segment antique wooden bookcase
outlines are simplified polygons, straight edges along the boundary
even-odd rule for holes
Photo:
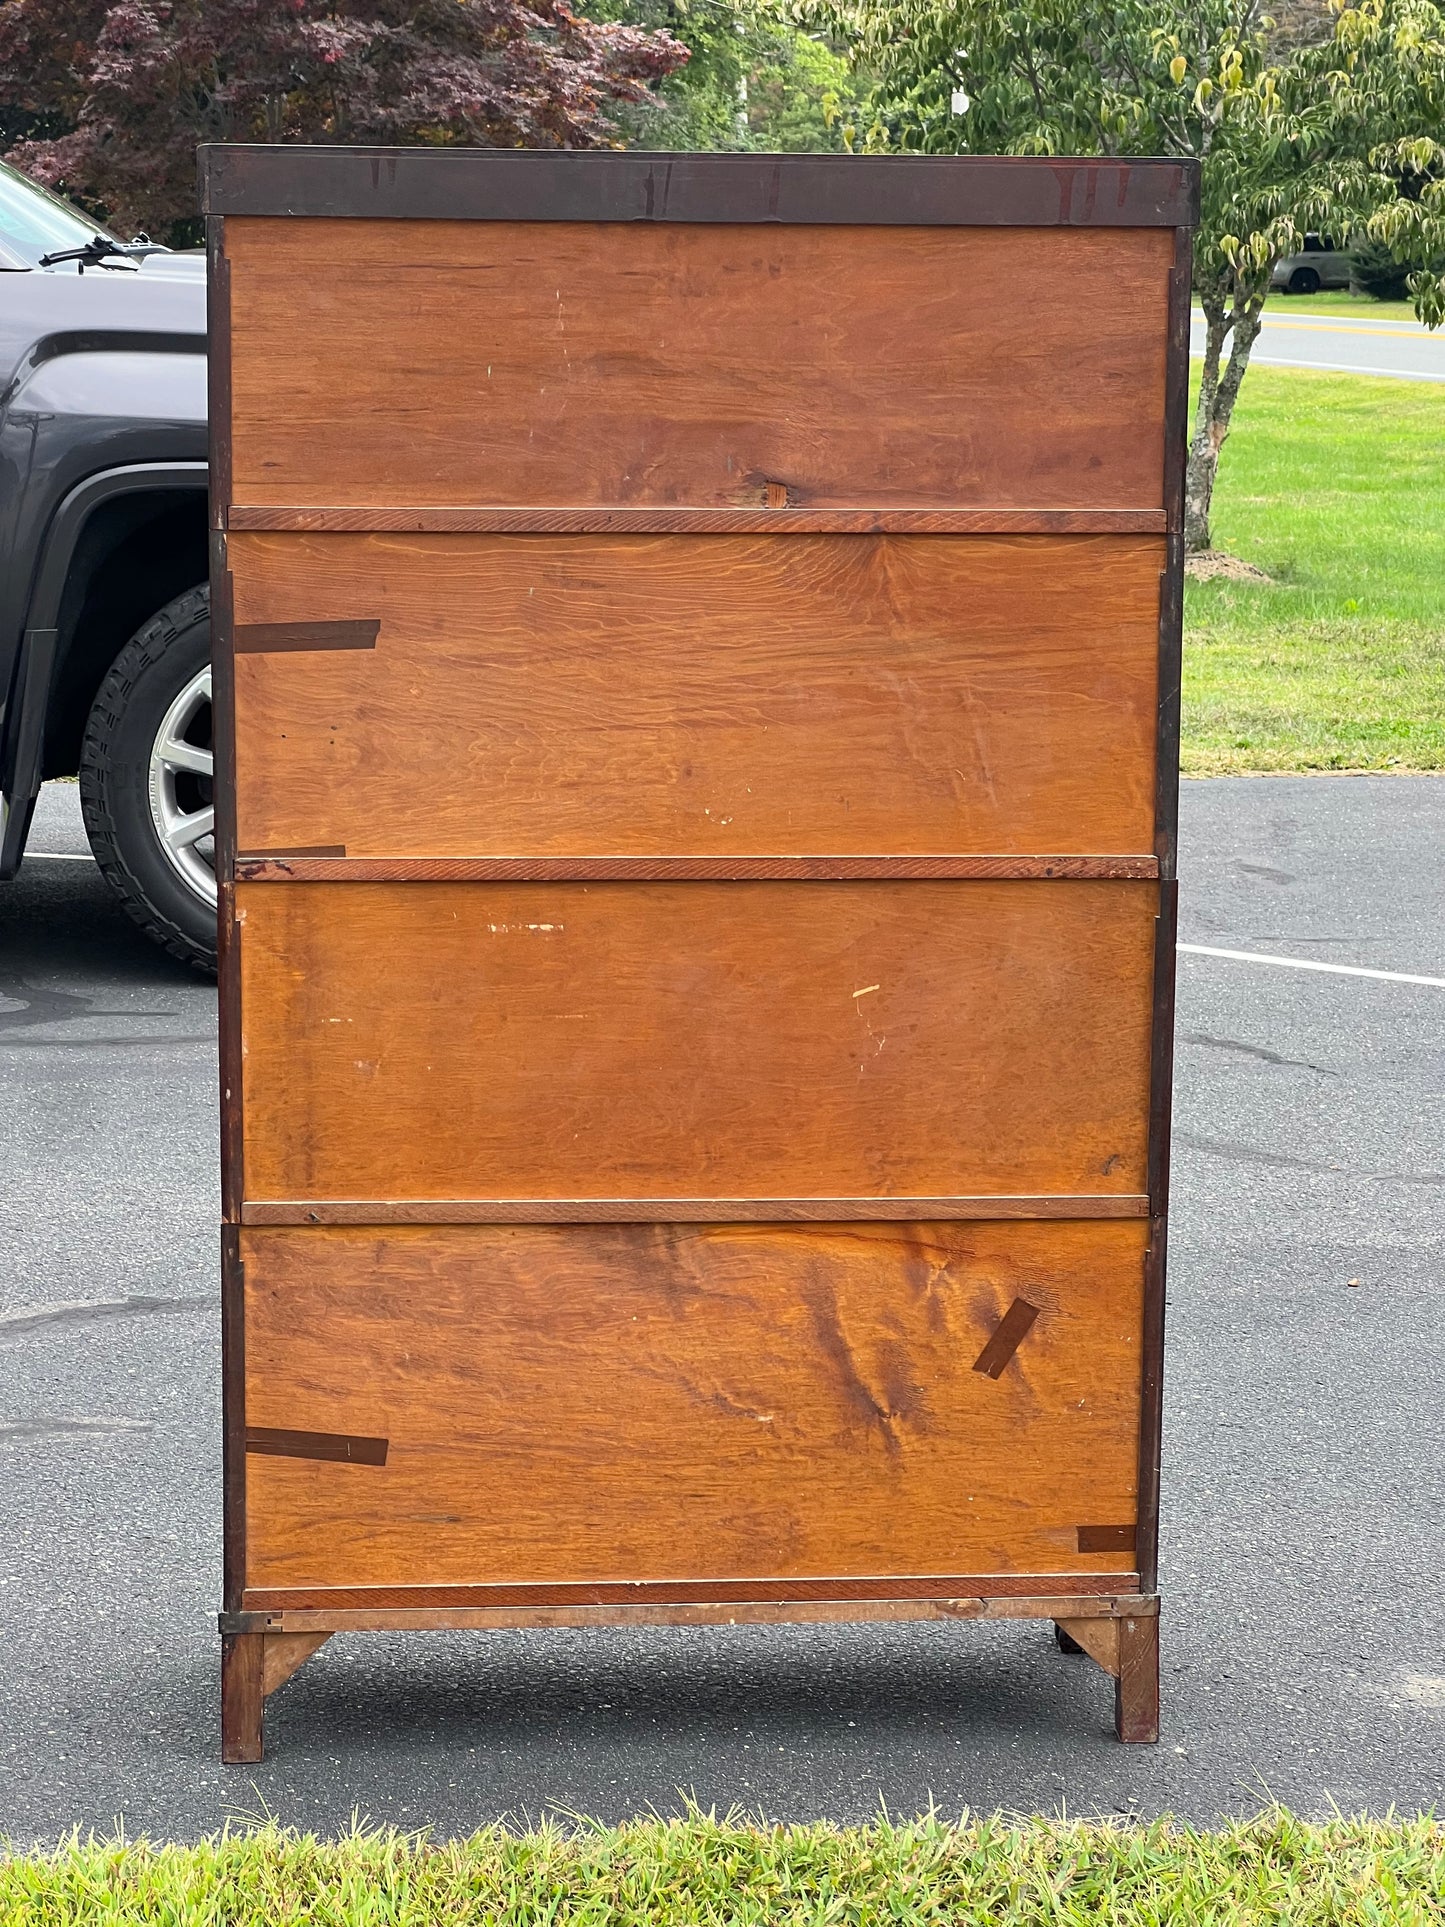
[[[240,147],[208,149],[224,1177],[225,1472],[224,1757],[259,1758],[264,1698],[331,1634],[348,1629],[1034,1618],[1114,1674],[1120,1738],[1157,1737],[1156,1535],[1173,966],[1182,466],[1195,173],[1167,162],[651,155]]]

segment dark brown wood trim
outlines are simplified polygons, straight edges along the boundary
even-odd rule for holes
[[[243,935],[236,913],[236,884],[226,879],[218,880],[218,1031],[220,1124],[220,1177],[222,1217],[226,1223],[238,1223],[244,1191],[243,1078],[240,1001],[240,947]],[[221,732],[216,733],[218,771],[223,761],[220,751]],[[219,706],[214,703],[215,684],[219,679],[213,668],[213,715]],[[220,782],[215,786],[219,813]]]
[[[381,624],[377,619],[238,624],[233,627],[233,647],[236,654],[293,653],[329,651],[372,650],[376,648]]]
[[[222,221],[212,218],[206,221],[207,283],[211,629],[213,674],[215,846],[218,883],[218,929],[221,1205],[221,1310],[223,1457],[223,1596],[228,1609],[239,1605],[244,1590],[246,1539],[244,1284],[238,1223],[244,1189],[242,1116],[239,935],[234,902],[235,809],[233,631],[232,588],[224,529],[232,482],[231,327],[230,275]],[[259,1641],[226,1642],[222,1668],[223,1730],[228,1750],[254,1719],[255,1757],[259,1757]]]
[[[246,1502],[245,1456],[244,1283],[244,1268],[239,1249],[239,1229],[232,1223],[221,1227],[221,1357],[223,1436],[223,1597],[227,1611],[239,1610],[245,1582]]]
[[[244,1436],[245,1451],[249,1454],[339,1462],[384,1467],[388,1458],[389,1439],[383,1438],[247,1425]]]
[[[234,902],[235,850],[236,846],[233,629],[233,585],[228,565],[225,517],[231,489],[231,348],[229,264],[225,249],[223,222],[213,218],[206,222],[208,262],[208,393],[211,530],[209,556],[214,760],[215,853],[218,884],[217,927],[219,997],[220,1169],[222,1217],[229,1224],[238,1223],[240,1200],[244,1196],[239,941]]]
[[[821,881],[913,879],[1102,879],[1151,880],[1159,876],[1158,858],[1146,855],[1025,855],[663,856],[488,857],[462,858],[342,856],[300,851],[244,851],[236,857],[238,879],[274,882],[646,881],[739,880]]]
[[[223,221],[213,217],[206,220],[207,278],[207,364],[210,526],[217,531],[224,530],[232,491],[232,446],[230,288],[229,262],[225,250]]]
[[[871,1601],[753,1602],[742,1612],[736,1605],[707,1603],[513,1608],[290,1609],[222,1615],[222,1632],[258,1632],[269,1637],[353,1631],[495,1630],[525,1627],[686,1626],[811,1623],[882,1623],[924,1620],[1016,1620],[1065,1618],[1074,1623],[1156,1615],[1159,1602],[1133,1594],[1066,1595]]]
[[[674,154],[481,149],[256,145],[204,145],[200,150],[203,211],[211,215],[453,220],[1055,226],[1180,226],[1198,220],[1198,166],[1192,161],[1158,159]]]
[[[690,1223],[887,1222],[1135,1219],[1149,1216],[1148,1197],[1142,1193],[1035,1196],[801,1198],[656,1198],[399,1200],[248,1200],[241,1206],[241,1222],[246,1226],[567,1223],[655,1222]]]
[[[1163,507],[1095,508],[756,508],[580,506],[576,507],[527,507],[483,504],[404,507],[239,505],[229,508],[226,525],[233,532],[341,532],[553,534],[885,534],[1094,534],[1167,533],[1169,520]]]
[[[995,1380],[999,1378],[1038,1317],[1038,1308],[1021,1298],[1015,1298],[975,1361],[972,1369]],[[1079,1550],[1094,1550],[1081,1545]]]
[[[237,858],[237,877],[243,880],[257,880],[258,871],[262,880],[277,880],[269,874],[274,870],[279,878],[293,877],[295,864],[320,860],[329,863],[346,857],[346,847],[342,845],[316,845],[255,851],[239,852]]]
[[[1167,1220],[1161,1216],[1151,1220],[1150,1243],[1145,1258],[1142,1333],[1141,1412],[1138,1487],[1138,1522],[1135,1556],[1141,1572],[1141,1589],[1152,1592],[1157,1589],[1162,1443],[1163,1362],[1166,1292]]]
[[[1192,308],[1192,233],[1188,227],[1180,227],[1174,236],[1174,260],[1169,280],[1164,421],[1163,500],[1171,533],[1182,532],[1188,425],[1191,312]]]
[[[1160,588],[1155,793],[1155,852],[1160,862],[1161,898],[1156,933],[1152,1026],[1148,1180],[1151,1203],[1151,1236],[1144,1269],[1136,1553],[1145,1592],[1157,1588],[1168,1187],[1171,1121],[1175,953],[1177,926],[1177,848],[1184,569],[1183,527],[1188,428],[1190,319],[1192,302],[1192,215],[1176,230],[1169,293],[1164,412],[1163,498],[1170,530]]]
[[[1080,1553],[1097,1554],[1134,1551],[1137,1530],[1135,1524],[1099,1525],[1077,1526],[1077,1549]]]
[[[748,1606],[775,1603],[926,1600],[970,1598],[1129,1594],[1139,1592],[1135,1573],[1114,1571],[1096,1573],[769,1579],[370,1587],[264,1587],[247,1590],[242,1610],[256,1612],[418,1609],[623,1606],[700,1604]]]
[[[232,486],[232,417],[231,288],[223,222],[214,218],[206,220],[207,268],[207,357],[210,547],[209,563],[213,673],[214,802],[216,811],[215,852],[218,879],[232,878],[235,847],[233,707],[233,684],[231,652],[234,623],[225,531]]]
[[[1178,908],[1178,881],[1165,881],[1160,884],[1160,905],[1155,927],[1154,994],[1151,1031],[1151,1050],[1148,1182],[1151,1216],[1162,1220],[1168,1213],[1174,1036]]]
[[[1177,876],[1177,838],[1181,710],[1184,555],[1182,534],[1168,537],[1165,570],[1161,573],[1157,669],[1158,708],[1156,733],[1155,812],[1155,850],[1160,876],[1168,882]]]
[[[227,536],[223,531],[212,531],[210,538],[210,608],[214,766],[215,845],[217,882],[225,883],[234,879],[237,836],[234,723],[234,583],[228,567]]]
[[[1160,911],[1157,919],[1152,1030],[1148,1176],[1151,1220],[1150,1241],[1145,1259],[1141,1354],[1141,1385],[1137,1556],[1145,1592],[1156,1591],[1161,1467],[1168,1198],[1170,1165],[1178,883],[1170,880],[1160,885]]]

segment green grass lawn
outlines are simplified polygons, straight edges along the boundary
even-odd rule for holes
[[[1189,773],[1303,770],[1423,770],[1445,768],[1445,386],[1253,366],[1246,376],[1216,488],[1214,545],[1257,566],[1274,579],[1271,585],[1193,581],[1187,586],[1183,697],[1183,764]]]
[[[434,1843],[389,1833],[359,1834],[330,1844],[273,1829],[187,1846],[68,1843],[54,1854],[0,1859],[0,1923],[7,1927],[355,1927],[685,1927],[1036,1927],[1437,1927],[1445,1917],[1445,1831],[1434,1821],[1339,1820],[1316,1827],[1277,1810],[1214,1833],[1165,1822],[1133,1828],[1080,1823],[967,1821],[956,1827],[931,1819],[850,1829],[754,1826],[693,1813],[683,1820],[513,1834],[490,1828],[461,1843]]]
[[[1340,319],[1416,321],[1413,303],[1409,300],[1380,300],[1342,290],[1322,290],[1312,296],[1292,295],[1277,290],[1269,296],[1267,312],[1270,316],[1287,318],[1292,314],[1321,314]],[[1196,302],[1195,313],[1200,312]]]
[[[1270,315],[1285,316],[1294,313],[1308,314],[1314,312],[1340,317],[1347,315],[1356,319],[1416,320],[1413,304],[1410,300],[1379,300],[1343,290],[1321,290],[1313,296],[1296,296],[1278,292],[1270,295],[1267,311]]]

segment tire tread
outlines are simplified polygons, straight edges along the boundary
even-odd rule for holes
[[[210,621],[210,588],[203,584],[172,600],[144,625],[121,650],[99,686],[84,733],[78,772],[82,810],[89,843],[100,869],[127,912],[151,940],[175,958],[210,976],[216,972],[215,953],[158,911],[127,862],[107,798],[113,737],[140,677],[159,662],[183,632],[202,620]]]

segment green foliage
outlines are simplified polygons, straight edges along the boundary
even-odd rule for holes
[[[1445,493],[1445,389],[1430,384],[1260,367],[1251,374],[1214,506],[1221,545],[1272,577],[1269,582],[1192,581],[1187,585],[1183,700],[1183,761],[1195,774],[1268,770],[1445,770],[1445,522],[1437,507]]]
[[[1142,1826],[986,1819],[948,1825],[933,1817],[847,1829],[824,1825],[770,1826],[691,1812],[684,1819],[510,1833],[494,1826],[456,1843],[364,1830],[331,1844],[272,1827],[186,1846],[69,1840],[53,1854],[0,1859],[0,1922],[6,1927],[303,1927],[670,1927],[1158,1927],[1438,1927],[1445,1898],[1445,1834],[1434,1820],[1340,1819],[1318,1826],[1279,1810],[1208,1833],[1165,1820]]]
[[[1278,259],[1300,247],[1306,233],[1368,233],[1412,266],[1408,286],[1422,320],[1445,322],[1445,281],[1429,264],[1445,255],[1445,11],[1442,0],[1330,0],[1334,30],[1325,39],[1272,48],[1261,0],[802,0],[851,44],[874,77],[868,146],[921,151],[1192,157],[1201,163],[1201,216],[1194,257],[1194,288],[1206,314],[1204,369],[1189,457],[1185,535],[1191,550],[1210,546],[1209,511],[1216,469]]]
[[[1265,279],[1278,256],[1298,248],[1306,232],[1346,232],[1378,215],[1381,238],[1407,240],[1410,258],[1423,266],[1422,236],[1445,239],[1445,182],[1432,181],[1406,199],[1400,185],[1433,174],[1445,159],[1445,12],[1437,0],[1333,0],[1333,36],[1271,59],[1261,0],[817,0],[809,11],[846,38],[873,75],[871,147],[925,152],[1191,156],[1203,162],[1201,225],[1195,250],[1198,291]]]
[[[651,87],[686,59],[684,48],[665,34],[583,20],[566,0],[157,0],[0,0],[0,130],[19,137],[4,157],[38,180],[106,213],[128,233],[138,226],[182,241],[196,216],[196,146],[201,141],[277,141],[580,148],[616,145],[616,110],[645,103]]]
[[[666,31],[689,48],[689,61],[658,88],[656,99],[624,112],[621,120],[631,145],[653,149],[794,152],[843,150],[858,110],[859,87],[849,63],[823,30],[805,31],[783,0],[590,0],[584,9],[591,19]]]
[[[1397,260],[1392,251],[1381,243],[1363,235],[1350,249],[1351,286],[1378,300],[1400,301],[1407,297],[1410,266]]]

